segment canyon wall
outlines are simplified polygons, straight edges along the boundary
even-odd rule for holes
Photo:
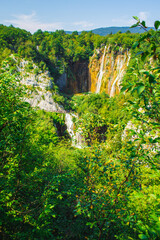
[[[97,50],[96,50],[94,54],[90,60],[89,69],[91,82],[90,89],[91,92],[105,92],[111,97],[112,97],[116,94],[118,94],[120,90],[120,86],[121,82],[126,70],[129,63],[130,58],[130,54],[128,50],[124,50],[120,47],[118,52],[116,52],[112,51],[111,47],[109,45]]]
[[[53,80],[51,77],[49,72],[47,71],[42,72],[36,64],[32,61],[21,59],[16,58],[13,54],[11,57],[14,62],[15,66],[16,66],[19,78],[22,85],[25,85],[26,92],[24,100],[29,103],[33,107],[37,107],[48,112],[56,112],[63,113],[65,112],[63,106],[60,105],[54,101],[52,89],[53,87]]]
[[[66,93],[71,94],[87,92],[90,90],[90,80],[88,64],[89,64],[88,61],[79,61],[75,62],[69,63],[65,73],[61,75],[62,76],[58,79],[56,83],[59,87],[61,91]]]
[[[96,49],[88,64],[88,61],[80,61],[74,62],[69,64],[67,69],[65,73],[58,79],[57,84],[62,91],[71,94],[87,92],[89,91],[95,93],[105,92],[111,97],[119,93],[120,89],[120,85],[130,60],[130,52],[126,49],[119,48],[119,51],[113,51],[111,46],[110,45],[104,46],[100,49]]]

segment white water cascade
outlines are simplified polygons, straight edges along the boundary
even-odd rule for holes
[[[124,58],[122,58],[122,52],[120,52],[120,56],[118,57],[117,64],[117,76],[114,81],[112,85],[110,93],[110,97],[113,97],[115,93],[116,87],[116,83],[118,82],[119,84],[122,79],[124,74],[124,72],[125,70],[123,66],[124,66],[126,60],[126,56],[127,58],[128,56],[127,65],[128,66],[130,60],[130,56],[127,50],[127,56],[125,54]]]
[[[99,93],[100,91],[102,79],[104,71],[103,72],[104,65],[104,61],[106,50],[106,45],[104,51],[101,64],[98,78],[97,85],[96,93]]]
[[[121,79],[123,75],[124,69],[122,69],[123,65],[123,61],[122,60],[121,61],[119,57],[117,63],[117,68],[118,72],[117,76],[114,81],[112,85],[110,93],[110,97],[113,97],[114,96],[116,83],[117,81],[121,80]]]
[[[127,48],[127,54],[128,58],[127,63],[127,67],[128,67],[131,56],[131,55],[128,50]]]
[[[66,113],[65,116],[65,123],[67,127],[67,130],[72,140],[72,145],[78,148],[82,148],[83,141],[82,136],[79,132],[74,133],[74,128],[73,117],[77,118],[77,116],[75,114],[71,113]]]

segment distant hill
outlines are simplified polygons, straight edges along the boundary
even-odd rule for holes
[[[126,27],[107,27],[105,28],[101,28],[93,29],[92,32],[99,35],[104,36],[112,33],[113,34],[114,34],[120,31],[120,32],[124,33],[128,31],[130,31],[132,33],[142,33],[145,31],[139,27],[134,28]],[[147,28],[150,29],[152,28]]]
[[[120,31],[120,32],[124,33],[128,31],[130,31],[132,33],[142,33],[145,31],[139,27],[134,28],[126,27],[105,27],[103,28],[99,28],[91,30],[89,30],[96,34],[103,36],[105,36],[112,33],[113,34],[114,34]],[[72,32],[70,31],[66,31],[66,33],[71,34]],[[151,29],[151,27],[147,28],[150,29]],[[78,32],[79,34],[82,32]]]

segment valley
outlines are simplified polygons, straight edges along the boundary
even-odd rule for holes
[[[159,210],[160,200],[160,157],[160,60],[159,47],[160,39],[159,20],[155,24],[155,30],[149,28],[143,33],[119,32],[103,36],[87,31],[67,33],[62,30],[51,32],[39,30],[32,34],[22,29],[9,26],[0,25],[0,170],[0,239],[5,240],[37,239],[46,240],[57,239],[74,240],[89,239],[129,240],[149,239],[158,240],[160,236],[160,214]],[[137,24],[144,28],[144,23],[139,20]]]

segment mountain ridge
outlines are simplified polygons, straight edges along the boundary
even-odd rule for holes
[[[86,31],[86,32],[90,32],[90,31],[101,36],[105,36],[109,34],[114,34],[120,31],[120,32],[124,33],[128,31],[130,31],[132,33],[141,33],[146,32],[141,28],[140,27],[132,28],[127,26],[125,27],[119,27],[114,26],[110,27],[104,27],[98,28],[91,30]],[[64,31],[68,34],[73,34],[71,33],[75,31]],[[78,34],[79,34],[83,31],[79,31]],[[151,29],[151,27],[148,27],[148,29]]]

